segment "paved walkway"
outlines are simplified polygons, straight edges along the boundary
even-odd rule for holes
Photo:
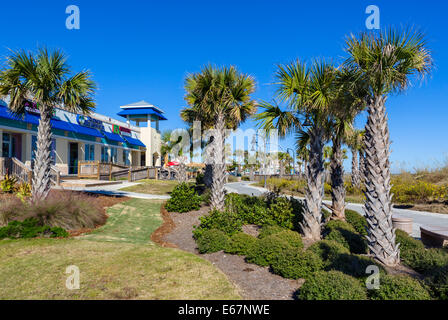
[[[420,226],[441,226],[448,227],[448,214],[443,214],[428,212],[405,209],[399,209],[393,208],[392,211],[394,216],[413,219],[413,236],[420,238]],[[269,190],[251,185],[254,182],[237,182],[235,183],[230,183],[226,185],[226,189],[230,192],[257,196]],[[345,208],[356,211],[364,215],[363,204],[347,203]],[[325,200],[325,204],[331,204],[331,201]],[[304,198],[295,197],[302,200]]]
[[[399,209],[393,208],[393,212],[394,216],[413,219],[413,236],[420,237],[420,226],[441,226],[448,227],[448,214],[442,214],[404,209]],[[123,196],[142,199],[160,199],[165,200],[171,197],[167,195],[157,195],[123,191],[118,189],[139,184],[138,182],[122,182],[121,184],[93,187],[55,187],[55,189],[59,189],[79,191],[84,191],[115,196]],[[236,182],[234,183],[228,183],[225,187],[228,192],[258,196],[269,190],[260,187],[252,186],[252,182]],[[345,208],[356,211],[364,215],[363,204],[347,203]],[[331,201],[324,201],[326,203],[331,205]],[[301,199],[303,198],[295,197]]]
[[[108,185],[93,187],[54,187],[54,189],[66,190],[81,191],[108,195],[115,196],[124,196],[133,198],[146,199],[161,199],[163,200],[171,198],[167,195],[158,195],[139,193],[119,190],[119,189],[140,184],[137,182],[123,182],[119,184]]]

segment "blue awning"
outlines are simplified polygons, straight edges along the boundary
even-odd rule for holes
[[[127,136],[123,136],[123,137],[126,141],[132,145],[144,147],[146,147],[145,144],[144,144],[138,139]]]
[[[162,114],[155,110],[151,108],[128,108],[123,110],[116,114],[122,117],[127,118],[127,116],[137,116],[152,115],[156,116],[159,120],[168,120]]]
[[[101,131],[101,132],[106,139],[113,141],[125,143],[123,142],[127,142],[118,134],[112,133],[104,131]]]
[[[84,127],[76,124],[61,120],[57,119],[51,119],[51,124],[52,128],[87,135],[97,137],[103,137],[98,130],[87,127]],[[22,116],[17,116],[9,112],[7,108],[2,106],[0,109],[0,117],[12,120],[25,122],[26,123],[30,123],[38,126],[40,116],[36,115],[27,113]]]

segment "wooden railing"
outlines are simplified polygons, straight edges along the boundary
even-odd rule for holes
[[[52,166],[51,169],[50,175],[50,179],[53,184],[57,186],[59,186],[61,181],[61,176],[60,172],[56,167]]]
[[[158,179],[158,167],[135,167],[122,165],[111,163],[107,163],[96,161],[79,161],[78,164],[78,178],[89,178],[101,180],[110,180],[123,179],[125,178],[129,181],[134,181],[144,179]]]
[[[0,176],[4,177],[7,174],[17,179],[19,183],[27,183],[32,184],[32,170],[19,160],[14,157],[10,158],[2,157],[0,160]]]

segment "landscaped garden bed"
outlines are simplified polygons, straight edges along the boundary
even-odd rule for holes
[[[346,221],[333,220],[329,221],[327,212],[323,216],[322,240],[312,244],[304,241],[298,231],[303,220],[302,211],[302,202],[293,198],[283,197],[273,193],[269,193],[259,197],[255,197],[233,194],[226,194],[225,208],[223,211],[211,210],[203,205],[200,210],[170,214],[177,226],[163,239],[173,242],[183,249],[200,255],[214,262],[238,285],[242,287],[246,298],[260,298],[250,287],[258,287],[248,281],[259,281],[269,287],[275,281],[282,278],[285,285],[280,289],[283,298],[312,299],[392,299],[405,300],[446,299],[448,284],[448,254],[447,249],[425,248],[422,242],[409,236],[404,232],[397,229],[396,238],[401,247],[402,265],[394,268],[386,267],[371,258],[368,254],[366,234],[367,223],[364,217],[354,211],[346,210]],[[365,270],[370,266],[376,266],[380,273],[380,289],[367,290],[366,280],[369,275]],[[243,270],[264,270],[263,279],[249,276],[251,272]],[[264,298],[271,299],[276,298],[268,294]]]

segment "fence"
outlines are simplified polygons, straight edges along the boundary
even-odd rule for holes
[[[279,174],[271,175],[265,175],[255,174],[254,177],[255,181],[259,181],[264,180],[265,176],[266,176],[267,179],[275,178],[279,178],[289,180],[300,180],[304,178],[303,174],[287,175],[286,174],[281,176]]]
[[[133,167],[115,164],[113,163],[105,163],[97,161],[79,161],[78,164],[78,178],[89,178],[101,180],[107,180],[126,179],[129,181],[134,181],[144,179],[158,179],[158,167]]]

